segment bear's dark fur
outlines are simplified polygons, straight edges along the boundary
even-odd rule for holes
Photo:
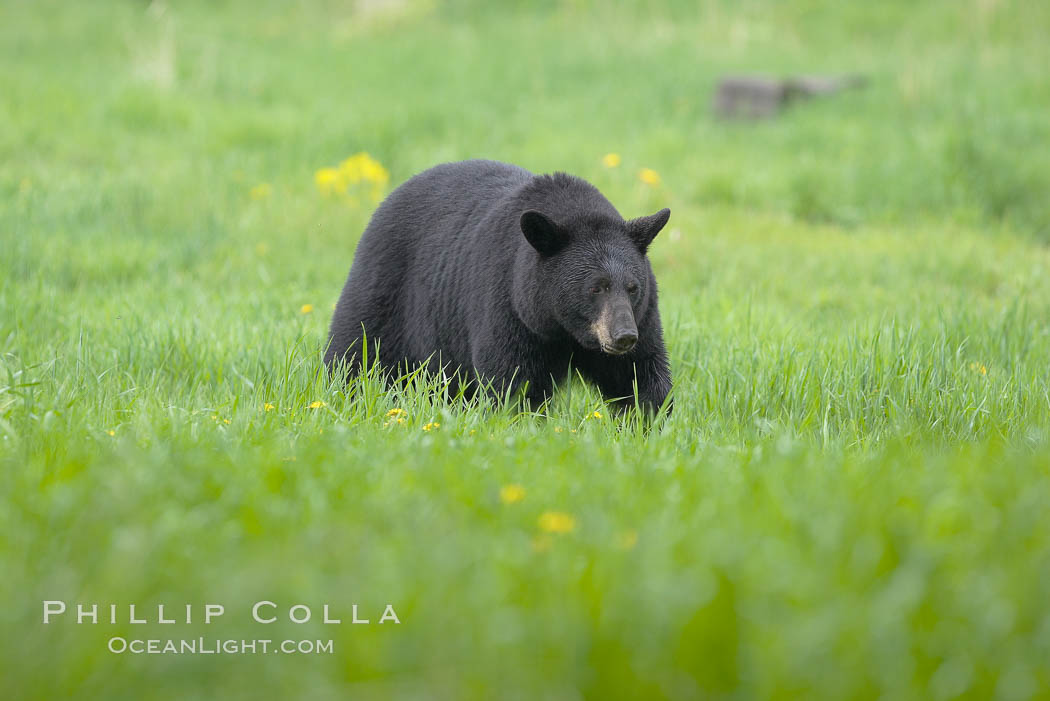
[[[662,406],[672,386],[658,309],[656,282],[645,254],[649,243],[668,221],[668,210],[626,222],[596,188],[583,180],[563,173],[537,176],[517,166],[477,159],[436,166],[406,181],[379,206],[361,239],[333,317],[325,363],[334,370],[344,361],[351,373],[361,370],[363,339],[368,338],[367,357],[390,371],[437,361],[449,376],[479,378],[501,394],[527,385],[526,397],[534,407],[543,403],[571,365],[623,408],[637,401],[650,413]]]

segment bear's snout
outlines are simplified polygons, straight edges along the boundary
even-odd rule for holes
[[[597,321],[593,324],[592,329],[603,352],[615,355],[620,355],[631,351],[637,343],[638,333],[632,309],[628,301],[624,299],[610,302],[603,306]]]
[[[635,329],[623,330],[613,337],[611,348],[618,354],[626,353],[633,349],[637,341],[637,333]]]

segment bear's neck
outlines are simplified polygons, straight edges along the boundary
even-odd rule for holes
[[[539,281],[537,254],[529,247],[518,250],[514,267],[511,288],[511,302],[514,313],[524,326],[533,334],[543,341],[555,340],[561,333],[561,329],[553,315],[549,313],[550,306],[546,291]]]

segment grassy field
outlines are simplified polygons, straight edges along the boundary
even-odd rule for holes
[[[776,698],[1011,699],[1050,698],[1050,159],[1050,4],[1033,2],[745,3],[450,2],[2,2],[0,14],[0,677],[6,698],[637,699]],[[363,151],[390,173],[381,193],[436,162],[484,156],[544,172],[563,169],[593,181],[628,218],[670,206],[673,219],[652,249],[675,380],[675,415],[649,429],[611,418],[594,389],[577,381],[562,389],[547,414],[446,403],[425,379],[396,392],[369,378],[344,389],[328,384],[320,361],[328,320],[375,199],[374,185],[351,186],[344,197],[320,192],[315,174]],[[731,125],[710,118],[710,94],[720,74],[862,72],[867,88],[793,107],[777,120]],[[106,650],[111,637],[333,640],[331,655],[130,655]],[[71,613],[43,626],[42,600],[122,605],[120,622],[76,625]],[[157,624],[156,604],[197,607],[194,624]],[[259,599],[280,604],[277,624],[251,623],[249,609]],[[227,606],[221,621],[201,626],[200,610],[212,601]],[[127,603],[155,611],[147,625],[128,624]],[[310,623],[288,623],[289,606],[310,605]],[[319,623],[326,602],[343,625]],[[376,622],[391,603],[401,624]],[[371,625],[349,624],[354,603]]]

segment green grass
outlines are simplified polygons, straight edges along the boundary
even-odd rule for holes
[[[611,8],[599,3],[330,2],[111,3],[3,2],[0,11],[0,230],[0,679],[10,698],[675,698],[1029,698],[1050,696],[1050,328],[1048,7],[1042,3],[650,3]],[[670,206],[673,220],[652,248],[675,379],[675,415],[649,428],[612,419],[592,387],[573,381],[541,418],[510,407],[448,404],[425,378],[393,391],[369,377],[344,389],[329,385],[319,359],[329,317],[372,205],[322,198],[312,174],[364,150],[391,170],[392,185],[437,162],[483,156],[588,177],[629,217]],[[793,107],[776,121],[732,125],[711,120],[708,96],[722,73],[864,72],[866,89]],[[145,606],[224,603],[228,613],[214,625],[41,625],[42,600]],[[332,655],[111,655],[105,644],[111,637],[333,639]],[[345,625],[250,624],[248,610],[257,600],[331,606]],[[391,602],[402,625],[348,625],[352,603],[374,621]],[[549,510],[572,515],[574,530],[543,534],[538,517]],[[525,499],[505,505],[500,488],[521,484]],[[642,166],[661,173],[658,188],[637,180]],[[408,412],[404,425],[386,425],[392,408]],[[605,152],[622,154],[620,168],[602,167]]]

